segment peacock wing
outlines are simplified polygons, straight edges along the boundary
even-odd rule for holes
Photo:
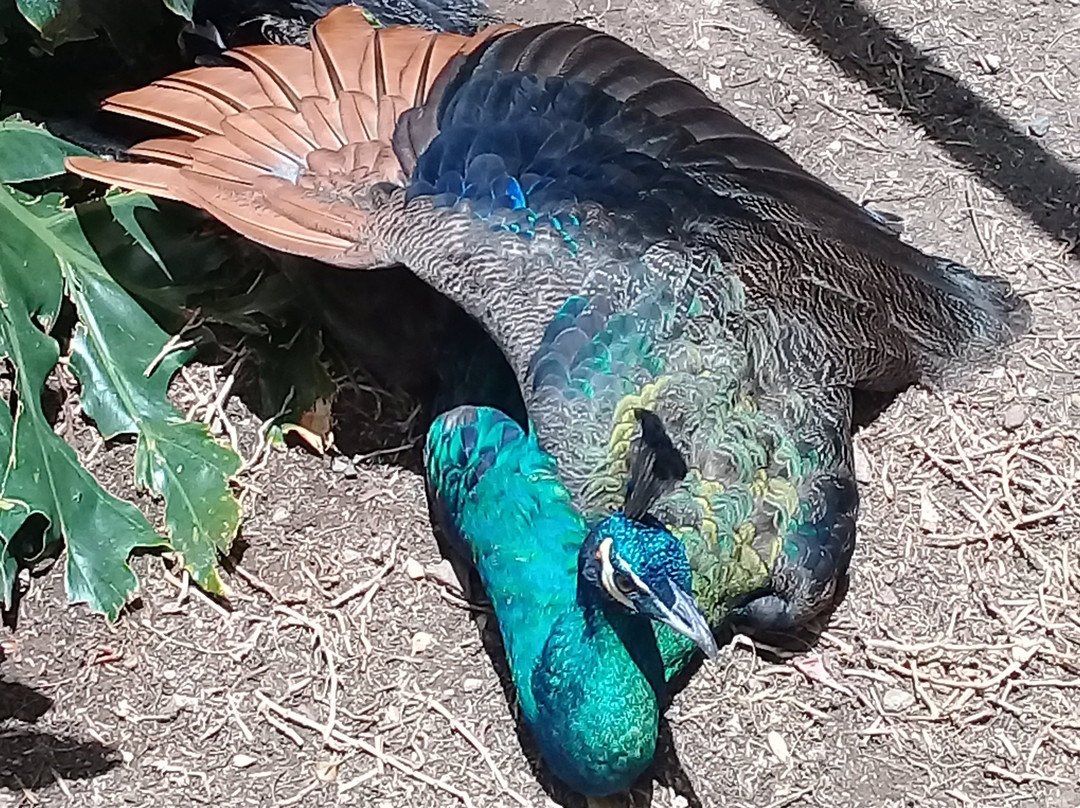
[[[271,45],[245,47],[227,53],[239,66],[197,68],[170,76],[143,88],[111,97],[104,108],[160,124],[182,134],[141,144],[131,151],[138,161],[114,162],[86,156],[68,160],[69,170],[100,181],[196,205],[251,239],[273,248],[347,267],[365,267],[385,263],[369,209],[355,203],[380,182],[401,186],[405,178],[390,141],[400,114],[425,98],[439,72],[453,59],[507,28],[494,26],[471,38],[407,27],[374,29],[359,7],[336,7],[313,27],[310,47]]]
[[[613,37],[563,22],[525,28],[489,41],[433,95],[433,102],[404,116],[395,139],[399,155],[427,180],[465,176],[469,162],[485,157],[486,148],[461,149],[464,126],[484,126],[484,146],[495,140],[514,143],[522,158],[496,147],[507,175],[523,184],[526,198],[544,191],[598,204],[610,211],[630,209],[639,226],[654,233],[667,228],[709,244],[743,280],[750,294],[801,317],[817,320],[850,382],[869,388],[894,389],[938,373],[961,360],[985,355],[1027,328],[1028,308],[1003,282],[975,274],[956,263],[922,253],[901,241],[887,222],[808,173],[780,149],[736,119],[687,80]],[[521,126],[527,116],[517,106],[537,97],[533,85],[548,91],[535,117],[552,116],[559,124]]]

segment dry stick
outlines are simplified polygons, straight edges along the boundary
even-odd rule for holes
[[[511,788],[491,757],[489,750],[477,739],[475,735],[456,718],[439,702],[432,698],[425,699],[421,696],[407,693],[403,693],[406,697],[426,703],[430,708],[445,718],[454,730],[460,734],[482,757],[502,791],[519,804],[527,808],[530,804],[526,799]]]
[[[276,590],[249,571],[238,563],[232,565],[232,571],[251,586],[267,595],[274,601],[278,603],[282,602],[280,597]]]
[[[376,574],[364,581],[360,582],[331,600],[328,604],[329,608],[335,609],[339,608],[350,600],[359,595],[365,594],[380,583],[381,579],[385,577],[395,564],[394,555],[389,558]]]
[[[193,592],[198,598],[208,605],[222,617],[226,619],[231,618],[231,613],[197,586],[190,586],[190,575],[185,569],[182,574],[182,579],[175,576],[166,569],[163,573],[163,579],[179,589],[178,602],[182,601],[188,595]]]
[[[322,730],[324,743],[328,743],[333,729],[337,722],[337,698],[339,682],[333,653],[329,646],[323,627],[300,614],[300,613],[286,605],[278,605],[274,611],[285,614],[302,625],[308,627],[315,635],[318,648],[324,658],[327,668],[329,683],[329,690],[327,698],[328,713],[326,723]]]
[[[436,789],[452,795],[462,802],[468,808],[473,808],[473,804],[469,796],[459,789],[434,778],[415,769],[395,756],[381,751],[371,744],[360,739],[352,737],[335,728],[331,730],[331,739],[344,748],[352,748],[361,750],[378,761]],[[261,701],[264,708],[277,714],[280,718],[316,731],[322,731],[323,727],[319,723],[308,717],[277,704],[261,691],[256,690],[255,694]]]
[[[976,238],[989,265],[996,270],[997,266],[992,253],[979,227],[974,207],[972,190],[970,185],[965,185],[965,198],[967,205],[969,215]]]
[[[765,806],[765,808],[784,808],[812,793],[813,788],[807,787],[795,793],[777,799]]]
[[[992,689],[1020,671],[1039,649],[1034,647],[1022,651],[1020,658],[1016,659],[1000,672],[986,679],[975,681],[944,679],[925,675],[921,677],[922,681],[939,687],[982,691]],[[867,650],[867,658],[877,664],[898,674],[911,678],[917,675],[910,667],[906,667]],[[1030,683],[1026,680],[1020,683],[1026,686]]]
[[[208,428],[212,429],[215,416],[228,437],[232,448],[240,456],[238,432],[225,412],[224,406],[231,392],[236,380],[236,368],[228,375],[207,411],[204,420]]]
[[[163,360],[172,353],[192,347],[196,344],[194,340],[186,340],[181,337],[185,332],[202,324],[201,311],[196,309],[188,320],[178,333],[170,337],[168,341],[164,344],[156,356],[152,359],[143,372],[145,378],[151,377]]]
[[[261,705],[261,712],[265,720],[272,726],[291,740],[296,744],[298,748],[302,748],[304,744],[303,738],[294,730],[280,718],[268,711],[265,706]]]
[[[317,780],[315,780],[292,797],[283,800],[277,804],[283,807],[298,804],[308,795],[320,787],[323,784]]]
[[[999,776],[1014,783],[1020,784],[1036,782],[1042,782],[1052,784],[1064,784],[1070,782],[1067,778],[1057,778],[1035,773],[1024,773],[1012,772],[995,765],[991,763],[986,766],[986,772]]]

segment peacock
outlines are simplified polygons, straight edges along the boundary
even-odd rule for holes
[[[75,156],[68,167],[83,176],[199,206],[236,231],[268,247],[356,270],[402,264],[467,311],[493,339],[514,372],[526,410],[522,417],[462,399],[434,419],[425,446],[427,481],[437,517],[474,562],[497,617],[522,712],[552,773],[586,796],[625,790],[655,754],[660,707],[670,680],[700,651],[716,652],[712,629],[729,622],[776,630],[802,625],[830,608],[853,554],[858,494],[852,471],[852,390],[893,391],[993,355],[1027,327],[1028,309],[1006,283],[906,245],[883,216],[863,208],[818,179],[683,78],[612,36],[570,23],[490,26],[470,36],[405,27],[373,28],[357,8],[334,9],[313,27],[309,46],[255,46],[232,51],[233,66],[192,69],[109,99],[105,108],[165,125],[178,133],[138,144],[127,163]]]

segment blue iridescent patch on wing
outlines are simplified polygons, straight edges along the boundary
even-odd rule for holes
[[[451,207],[467,200],[474,215],[496,228],[531,238],[542,228],[557,232],[572,252],[589,239],[583,231],[581,205],[586,202],[621,211],[639,220],[660,223],[673,220],[673,192],[690,182],[684,176],[668,171],[656,156],[626,147],[629,138],[649,143],[651,153],[661,152],[671,127],[651,138],[648,129],[656,123],[629,116],[621,103],[584,82],[481,69],[455,88],[439,112],[439,133],[420,156],[409,182],[408,196],[433,196],[436,205]]]

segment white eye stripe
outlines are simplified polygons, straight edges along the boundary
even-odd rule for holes
[[[623,574],[627,575],[632,581],[637,589],[644,594],[652,594],[651,588],[639,577],[631,571],[623,571]]]
[[[616,569],[611,558],[613,540],[609,538],[603,540],[598,547],[598,553],[601,563],[601,583],[611,597],[631,610],[637,611],[632,602],[622,590],[615,584],[615,575],[619,574],[629,579],[638,592],[648,595],[652,595],[652,590],[640,577],[630,570]]]
[[[607,593],[615,600],[632,611],[636,610],[631,600],[617,588],[614,582],[615,570],[611,560],[612,539],[608,538],[601,541],[598,550],[601,563],[601,583]]]

